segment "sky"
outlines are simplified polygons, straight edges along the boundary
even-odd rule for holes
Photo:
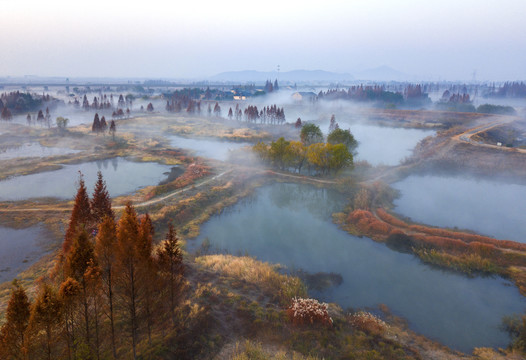
[[[422,79],[437,80],[472,80],[474,73],[477,80],[526,80],[526,0],[520,0],[309,0],[295,1],[279,0],[251,1],[223,0],[166,1],[152,0],[147,1],[93,0],[88,1],[54,0],[0,0],[0,76],[124,77],[181,79],[204,78],[226,71],[248,70],[273,71],[280,65],[281,71],[300,69],[329,71],[353,74],[365,69],[387,66]]]

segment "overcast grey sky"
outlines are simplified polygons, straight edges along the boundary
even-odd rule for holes
[[[526,0],[347,0],[289,1],[285,0],[247,1],[228,0],[214,1],[111,1],[0,0],[0,75],[83,76],[175,78],[207,77],[223,71],[246,70],[274,71],[279,63],[282,71],[297,69],[319,69],[352,74],[358,70],[386,65],[405,73],[436,79],[469,80],[476,69],[478,80],[526,79]]]

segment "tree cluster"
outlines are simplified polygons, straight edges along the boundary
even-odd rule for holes
[[[183,111],[184,108],[189,113],[193,113],[197,112],[199,114],[201,111],[201,101],[199,100],[203,92],[202,90],[195,88],[197,89],[187,89],[177,90],[170,94],[165,95],[165,98],[167,98],[166,106],[166,110],[170,112],[174,112],[178,113]],[[208,88],[208,100],[212,97],[209,89]],[[207,95],[205,93],[204,98],[207,99]]]
[[[92,124],[92,132],[96,133],[97,134],[101,133],[104,134],[108,129],[108,125],[104,115],[99,120],[99,116],[97,112],[94,117],[94,120]],[[115,135],[116,128],[114,120],[111,120],[109,131],[110,134]]]
[[[502,86],[490,93],[490,96],[500,97],[517,98],[522,98],[526,97],[526,84],[523,82],[505,82]]]
[[[238,121],[243,121],[251,123],[272,124],[284,124],[286,120],[285,114],[283,108],[279,108],[276,104],[269,106],[264,107],[260,110],[255,106],[250,105],[242,111],[238,104],[236,104],[235,110],[229,109],[228,116],[231,119],[235,114],[235,119]]]
[[[277,79],[276,78],[273,84],[272,81],[268,80],[266,81],[264,89],[266,93],[269,93],[280,90],[279,89],[279,87]]]
[[[339,172],[342,168],[348,168],[353,166],[353,156],[344,144],[316,143],[308,145],[298,141],[287,141],[282,137],[275,141],[271,142],[270,145],[260,142],[253,147],[253,151],[266,163],[280,170],[292,170],[299,173],[307,166],[309,174],[313,170],[322,175]]]
[[[131,203],[127,204],[119,220],[115,221],[110,199],[100,172],[91,201],[81,176],[68,229],[55,273],[52,277],[41,282],[34,301],[30,302],[23,288],[15,281],[6,314],[6,321],[0,330],[0,359],[92,359],[120,358],[132,355],[136,360],[138,344],[146,339],[151,346],[152,334],[157,328],[166,327],[169,321],[176,327],[176,313],[185,283],[181,250],[174,229],[170,227],[165,241],[155,248],[153,243],[154,227],[148,213],[139,217]],[[163,314],[170,315],[163,320]]]
[[[0,112],[2,119],[7,120],[11,118],[12,114],[18,114],[33,111],[42,106],[46,102],[51,102],[57,100],[52,98],[48,95],[42,95],[42,96],[33,94],[25,93],[18,91],[13,92],[5,93],[0,94]]]
[[[337,129],[329,134],[327,143],[323,143],[323,135],[319,127],[313,124],[307,124],[302,128],[301,141],[287,141],[282,137],[268,144],[261,142],[253,146],[253,150],[262,161],[280,170],[292,170],[299,173],[307,166],[309,174],[313,170],[320,174],[336,173],[345,168],[353,167],[353,156],[352,152],[356,148],[357,144],[349,130],[345,130]]]

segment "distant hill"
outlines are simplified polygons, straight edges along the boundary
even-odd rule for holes
[[[320,70],[296,70],[285,72],[280,72],[274,71],[270,72],[266,72],[251,70],[240,71],[224,72],[211,77],[210,80],[215,81],[244,82],[264,82],[267,80],[279,79],[279,81],[301,82],[338,82],[351,80],[355,79],[352,75],[348,74],[337,73]]]

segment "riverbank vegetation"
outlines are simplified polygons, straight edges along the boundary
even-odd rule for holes
[[[426,263],[464,273],[470,276],[481,274],[494,274],[513,279],[522,294],[526,296],[526,274],[523,270],[526,266],[526,244],[505,240],[500,240],[470,233],[410,223],[397,217],[385,210],[391,204],[394,194],[386,187],[379,184],[374,184],[368,187],[362,187],[355,195],[347,213],[335,214],[335,219],[344,229],[353,234],[366,236],[376,241],[383,242],[395,250],[403,252],[413,253]]]

